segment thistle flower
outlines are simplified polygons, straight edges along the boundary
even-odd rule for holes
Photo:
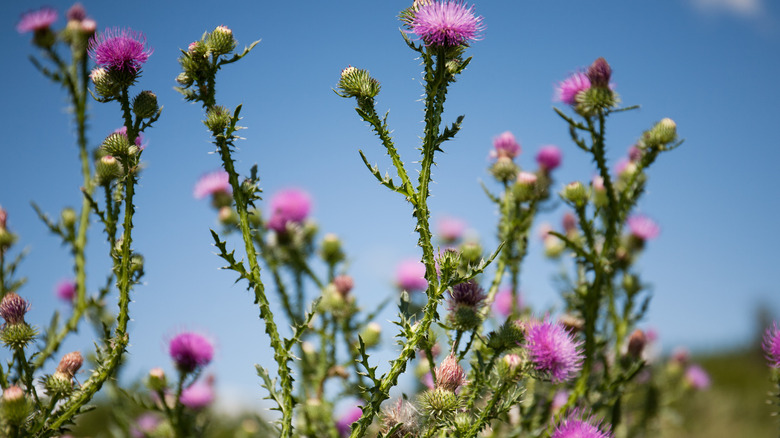
[[[72,379],[81,367],[83,363],[83,357],[79,351],[74,351],[63,356],[58,365],[56,369],[55,374],[59,374],[69,380]]]
[[[602,88],[608,88],[612,72],[611,67],[603,57],[600,57],[593,62],[586,72],[587,77],[593,87]]]
[[[514,136],[509,130],[493,138],[494,151],[490,154],[498,158],[505,157],[513,159],[521,153],[521,147]]]
[[[559,148],[554,145],[546,145],[539,150],[536,156],[536,161],[545,172],[550,172],[555,169],[561,164],[562,158],[562,154]]]
[[[446,243],[453,243],[461,239],[466,227],[466,223],[458,218],[450,217],[441,217],[437,223],[438,237]]]
[[[778,327],[777,322],[774,322],[772,327],[766,330],[763,340],[763,348],[771,367],[776,368],[780,368],[780,330]]]
[[[401,398],[400,397],[393,407],[384,409],[382,417],[383,432],[386,433],[394,427],[401,424],[394,434],[388,436],[388,438],[401,438],[409,436],[416,436],[418,430],[418,413],[413,404]]]
[[[562,220],[562,226],[565,234],[570,234],[576,232],[578,224],[578,220],[576,216],[568,211],[563,214]]]
[[[32,31],[35,32],[47,31],[53,23],[57,20],[58,14],[55,9],[48,7],[44,7],[40,9],[28,11],[22,15],[16,27],[17,32],[24,33]]]
[[[459,364],[455,354],[449,354],[442,362],[436,370],[437,381],[436,382],[436,388],[443,389],[454,393],[460,386],[464,384],[466,375],[464,370]]]
[[[14,292],[7,292],[0,303],[0,315],[6,322],[7,326],[12,326],[26,323],[25,322],[24,317],[30,307],[29,303],[23,298]]]
[[[700,366],[696,364],[692,364],[686,369],[685,374],[685,380],[688,385],[694,389],[701,390],[709,388],[711,381],[708,373]]]
[[[471,280],[454,286],[453,287],[450,296],[450,304],[451,308],[462,306],[477,307],[482,304],[486,297],[482,288],[476,281]]]
[[[191,409],[198,410],[206,407],[212,403],[215,397],[213,387],[213,376],[209,376],[203,381],[198,381],[183,389],[179,400],[181,404]]]
[[[193,196],[197,199],[202,199],[208,196],[220,193],[227,194],[232,194],[232,188],[229,182],[229,176],[227,172],[221,169],[216,171],[205,174],[199,179],[195,185],[193,192]]]
[[[654,239],[660,234],[660,227],[651,219],[645,216],[636,214],[628,218],[627,223],[631,235],[643,241]]]
[[[590,88],[591,84],[587,74],[580,72],[578,72],[573,74],[568,78],[558,83],[556,95],[556,100],[572,106],[577,103],[576,96],[580,93]]]
[[[143,133],[139,132],[136,137],[134,141],[135,146],[140,150],[144,150],[147,145],[143,143],[144,139]],[[127,139],[127,126],[122,126],[114,131],[114,133],[123,135]]]
[[[268,227],[280,233],[285,231],[288,223],[300,223],[304,221],[310,212],[311,206],[311,200],[309,194],[301,190],[293,188],[289,188],[278,192],[270,199],[270,217],[268,221]]]
[[[433,1],[420,5],[414,13],[414,17],[410,25],[411,31],[422,39],[427,47],[453,47],[463,45],[473,40],[479,39],[484,28],[482,16],[474,16],[473,6],[469,7],[462,1],[444,0],[446,1]]]
[[[104,67],[109,71],[125,73],[136,75],[153,52],[152,48],[147,48],[144,34],[130,29],[107,28],[103,33],[90,39],[89,48],[90,57],[95,61],[98,66]]]
[[[398,266],[396,272],[396,284],[402,289],[408,292],[427,290],[428,283],[425,277],[425,273],[426,269],[423,263],[414,259],[408,259],[401,262]]]
[[[333,284],[338,292],[343,296],[347,296],[354,286],[354,281],[352,277],[348,275],[338,275],[333,280]]]
[[[581,348],[582,342],[576,340],[560,323],[547,321],[542,322],[537,321],[528,323],[525,340],[525,346],[529,353],[530,360],[538,371],[549,374],[554,382],[561,382],[571,379],[581,368],[584,357]]]
[[[160,416],[152,412],[145,412],[135,419],[135,424],[130,429],[131,438],[145,438],[152,435],[162,422]]]
[[[63,279],[56,285],[55,292],[56,296],[60,299],[68,303],[72,303],[76,295],[76,282],[72,279]]]
[[[503,317],[509,316],[512,312],[512,302],[513,300],[511,287],[507,287],[500,290],[496,295],[493,304],[493,311]],[[520,311],[524,308],[524,305],[521,294],[517,293],[515,310]]]
[[[581,411],[575,410],[559,423],[556,427],[555,431],[552,433],[551,438],[612,438],[613,436],[608,427],[606,431],[602,430],[601,422],[592,417],[585,418]]]
[[[76,21],[80,22],[87,18],[86,10],[81,3],[77,2],[70,7],[66,13],[66,17],[68,21]]]
[[[336,422],[336,426],[339,432],[340,436],[344,437],[349,436],[350,432],[351,425],[361,417],[363,412],[361,408],[356,404],[348,409],[340,415]]]
[[[198,334],[190,332],[185,332],[174,337],[169,346],[169,353],[174,361],[178,369],[184,372],[191,372],[200,367],[207,365],[213,359],[213,347],[210,341]]]

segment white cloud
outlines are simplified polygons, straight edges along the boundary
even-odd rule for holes
[[[733,13],[741,16],[750,17],[754,17],[759,15],[764,11],[763,0],[692,0],[694,4],[701,10],[707,12],[724,12]]]

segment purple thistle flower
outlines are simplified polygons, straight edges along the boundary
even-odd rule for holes
[[[579,411],[575,410],[559,423],[550,438],[612,438],[613,436],[610,430],[603,431],[601,428],[601,422],[592,417],[584,418],[584,415]]]
[[[229,182],[229,176],[227,172],[221,169],[216,171],[205,174],[198,180],[194,187],[193,196],[197,199],[202,199],[210,195],[213,195],[219,193],[232,194],[232,188]]]
[[[770,366],[774,368],[780,368],[780,331],[776,321],[771,328],[767,328],[763,341],[763,348],[766,354],[766,358],[770,362]]]
[[[546,321],[542,322],[536,321],[528,324],[525,340],[526,345],[531,361],[534,365],[536,370],[549,374],[554,382],[563,382],[573,377],[575,373],[581,369],[584,356],[581,350],[582,341],[578,341],[558,322]]]
[[[146,39],[143,33],[137,32],[130,29],[107,28],[104,32],[90,39],[89,46],[90,57],[101,67],[105,67],[109,70],[126,73],[137,74],[154,50],[146,47]]]
[[[509,131],[507,131],[493,138],[494,151],[492,151],[490,155],[498,158],[505,157],[513,159],[521,153],[521,147],[514,135]]]
[[[308,215],[311,209],[311,199],[307,192],[294,188],[290,188],[278,192],[270,199],[270,207],[271,213],[267,224],[269,228],[281,233],[285,231],[288,223],[300,223],[304,221]]]
[[[143,133],[139,132],[136,137],[134,143],[140,150],[144,150],[146,147],[148,145],[143,143],[144,139]],[[127,128],[126,126],[122,126],[114,131],[114,133],[118,133],[123,135],[127,138]]]
[[[685,374],[685,381],[693,388],[699,390],[707,389],[710,386],[711,382],[709,375],[702,367],[696,364],[692,364],[686,369]]]
[[[7,292],[0,303],[0,316],[5,320],[7,324],[11,326],[25,323],[24,318],[30,307],[30,303],[14,292]]]
[[[484,29],[481,16],[474,16],[473,6],[469,7],[463,1],[447,1],[432,1],[420,6],[414,14],[414,18],[411,23],[411,31],[422,39],[426,46],[443,47],[453,47],[465,44],[472,40],[477,40]]]
[[[340,436],[344,437],[349,436],[350,432],[351,425],[356,421],[362,416],[362,409],[357,404],[351,407],[347,410],[340,416],[336,422],[336,426],[339,432]]]
[[[72,303],[76,295],[76,282],[72,279],[63,279],[56,285],[55,292],[57,297],[65,302]]]
[[[642,215],[634,215],[628,218],[627,223],[631,234],[642,241],[650,240],[658,237],[661,228],[651,219]]]
[[[213,376],[210,376],[205,379],[207,381],[198,381],[183,389],[179,401],[180,399],[181,404],[191,409],[198,410],[206,407],[212,403],[215,397],[213,387]]]
[[[482,287],[475,280],[471,280],[466,282],[458,284],[452,287],[452,291],[450,294],[450,306],[452,310],[459,305],[463,305],[471,307],[477,307],[485,300],[486,296]]]
[[[561,164],[562,158],[562,154],[559,148],[553,144],[541,147],[536,156],[536,160],[540,167],[547,172],[549,172],[557,168]]]
[[[198,368],[206,365],[212,360],[214,351],[212,344],[205,337],[195,333],[189,332],[185,332],[174,337],[169,346],[169,353],[179,369],[185,372],[191,372]]]
[[[80,22],[87,18],[86,10],[81,3],[77,2],[70,7],[66,13],[66,18],[70,21],[76,21]]]
[[[462,238],[466,226],[465,222],[457,218],[451,217],[443,217],[439,219],[437,225],[439,238],[448,243],[452,243]]]
[[[131,426],[130,431],[132,438],[144,438],[152,434],[162,422],[160,417],[155,412],[146,412],[135,419],[135,425]]]
[[[496,294],[493,305],[493,311],[501,316],[506,317],[512,313],[512,293],[510,287],[503,288]],[[521,296],[518,292],[517,299],[517,305],[516,309],[519,311],[525,307]]]
[[[586,74],[582,72],[578,72],[573,74],[568,78],[558,84],[556,96],[556,99],[568,105],[576,105],[576,98],[577,94],[590,88],[591,84]]]
[[[24,33],[32,31],[35,32],[46,30],[57,20],[58,14],[55,9],[48,7],[44,7],[40,9],[28,11],[22,15],[16,27],[17,32]]]
[[[407,292],[422,291],[427,289],[428,283],[425,277],[425,273],[426,269],[424,264],[418,260],[412,259],[408,259],[401,262],[398,266],[396,272],[396,282],[399,287]]]

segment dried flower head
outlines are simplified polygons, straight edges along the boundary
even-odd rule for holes
[[[627,218],[627,223],[630,233],[637,238],[643,241],[654,239],[660,234],[660,228],[651,218],[637,214]]]
[[[408,292],[427,290],[428,283],[425,277],[425,273],[426,269],[424,264],[418,260],[414,259],[408,259],[401,262],[396,269],[396,284],[402,289]]]
[[[774,322],[771,328],[767,328],[763,340],[763,348],[771,367],[776,368],[780,368],[780,330],[778,327],[777,322]]]
[[[577,103],[576,96],[580,93],[590,88],[591,86],[590,80],[586,74],[578,71],[559,83],[556,92],[556,100],[572,106]]]
[[[229,176],[227,172],[221,169],[216,171],[205,174],[196,182],[193,192],[193,196],[197,199],[201,199],[218,193],[231,194],[232,192],[232,188],[229,182]]]
[[[411,32],[419,36],[424,42],[426,46],[443,47],[453,47],[462,45],[474,40],[479,39],[484,28],[482,16],[475,16],[473,6],[469,7],[463,1],[432,1],[424,3],[421,2],[414,13],[414,17],[410,25]]]
[[[153,52],[151,48],[146,47],[146,40],[144,34],[130,29],[107,28],[104,32],[90,39],[89,48],[90,57],[95,61],[98,66],[103,67],[110,71],[129,73],[135,75],[139,72],[142,66]]]
[[[11,326],[25,323],[24,317],[30,307],[29,303],[23,298],[14,292],[10,292],[5,295],[0,303],[0,315],[5,320],[7,325]]]
[[[581,411],[575,410],[559,423],[556,427],[555,431],[552,433],[551,438],[612,438],[613,436],[609,428],[602,430],[601,421],[596,420],[593,416],[586,418]]]
[[[465,372],[459,364],[455,354],[449,354],[442,362],[436,370],[437,381],[436,382],[436,387],[442,389],[453,392],[457,390],[465,381]]]
[[[311,198],[307,193],[299,189],[289,188],[278,192],[270,199],[270,217],[267,224],[269,228],[279,232],[285,232],[288,223],[300,223],[304,221],[310,212],[311,206]]]
[[[576,340],[560,323],[547,321],[535,321],[527,324],[525,346],[528,351],[530,360],[533,364],[536,370],[549,374],[553,381],[562,382],[571,379],[581,368],[584,357],[581,348],[582,342]]]
[[[16,27],[17,32],[22,33],[31,32],[29,31],[38,32],[48,30],[53,23],[57,20],[58,14],[55,9],[48,7],[44,7],[40,9],[28,11],[22,15]]]
[[[388,438],[403,438],[409,435],[414,436],[418,430],[418,412],[412,403],[400,397],[395,404],[390,408],[386,408],[383,412],[382,418],[383,432],[386,433],[397,425],[400,425],[394,434],[388,436]]]
[[[169,352],[177,367],[182,371],[187,372],[191,372],[200,367],[207,365],[212,360],[214,351],[211,342],[203,336],[196,333],[186,332],[178,335],[171,340],[169,347]]]

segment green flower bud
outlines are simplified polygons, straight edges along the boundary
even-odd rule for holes
[[[116,132],[109,135],[103,142],[101,148],[105,151],[107,155],[114,156],[125,156],[129,154],[131,145],[126,134]]]
[[[568,201],[578,207],[584,206],[587,201],[589,196],[587,190],[583,184],[579,181],[575,181],[566,185],[560,195],[563,199]]]
[[[537,197],[537,188],[538,176],[533,173],[523,171],[518,174],[517,180],[512,189],[515,197],[520,201],[529,201]]]
[[[520,377],[524,361],[519,355],[511,353],[506,355],[499,361],[497,370],[501,381],[513,381]]]
[[[461,259],[469,264],[475,264],[479,262],[482,257],[483,249],[478,241],[475,240],[473,241],[464,242],[460,247]]]
[[[343,97],[374,98],[379,92],[381,87],[378,81],[371,77],[368,71],[350,66],[342,70],[340,80],[337,86],[340,91],[336,93]]]
[[[608,87],[591,87],[575,95],[577,104],[575,110],[579,113],[585,116],[595,115],[603,111],[617,106],[620,102],[619,95]]]
[[[191,86],[194,82],[194,81],[191,76],[187,73],[183,72],[178,75],[176,79],[177,83],[178,83],[185,87]]]
[[[2,400],[2,407],[3,417],[9,424],[17,426],[22,425],[31,412],[31,404],[23,390],[19,386],[13,385],[3,391]]]
[[[71,378],[59,372],[55,372],[55,373],[46,377],[43,382],[45,391],[49,396],[62,398],[68,396],[73,390],[73,383]]]
[[[504,156],[498,158],[488,171],[500,182],[507,183],[516,180],[519,171],[518,167],[511,158]]]
[[[98,184],[103,185],[108,185],[114,180],[120,177],[123,173],[122,167],[118,160],[113,156],[109,155],[105,155],[96,162],[96,171]]]
[[[110,99],[118,96],[121,89],[120,85],[114,81],[113,77],[109,75],[107,70],[101,67],[99,67],[92,70],[90,74],[90,78],[95,86],[95,90],[99,96],[105,99]]]
[[[146,386],[151,390],[156,392],[165,390],[167,387],[167,380],[166,375],[163,369],[158,367],[151,369],[147,377]]]
[[[556,258],[562,254],[566,247],[565,242],[553,235],[549,235],[544,238],[543,243],[545,254],[548,257],[552,258]]]
[[[234,50],[237,44],[232,32],[232,30],[225,26],[219,26],[207,37],[206,44],[213,54],[218,55],[228,54]]]
[[[77,214],[73,208],[67,207],[62,210],[61,215],[61,220],[63,225],[69,230],[73,230],[77,219]]]
[[[335,264],[344,260],[345,259],[345,255],[342,249],[342,245],[340,239],[334,234],[330,233],[325,235],[321,244],[321,249],[320,251],[322,259],[329,264]]]
[[[362,338],[365,345],[368,348],[378,345],[381,337],[381,327],[377,322],[372,322],[367,324],[364,329],[360,333],[360,337]]]
[[[150,118],[154,116],[158,113],[159,109],[157,98],[157,96],[151,91],[146,90],[141,92],[134,98],[132,106],[133,112],[140,118]]]
[[[17,238],[16,235],[7,230],[6,228],[0,227],[0,251],[11,246],[14,244]]]
[[[652,148],[657,148],[663,150],[666,145],[673,142],[677,139],[676,123],[671,118],[664,118],[659,122],[649,131],[645,133],[644,140],[645,147]]]
[[[209,130],[216,135],[222,134],[229,123],[231,123],[232,118],[227,108],[220,106],[214,106],[208,110],[204,123]]]
[[[478,327],[482,320],[481,315],[474,306],[458,305],[450,312],[448,317],[452,327],[456,330],[466,332]]]
[[[432,421],[443,422],[452,417],[457,411],[462,406],[458,395],[453,392],[443,388],[437,388],[435,389],[426,391],[421,394],[419,402],[422,412],[426,416]]]
[[[503,351],[517,347],[519,343],[523,340],[525,331],[521,321],[509,321],[500,326],[496,331],[491,332],[488,336],[487,346],[495,351]]]

